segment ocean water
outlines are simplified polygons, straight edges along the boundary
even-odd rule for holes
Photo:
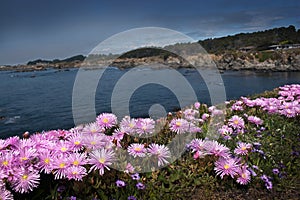
[[[74,120],[72,110],[72,100],[73,88],[78,69],[61,70],[47,69],[49,70],[34,72],[24,72],[0,71],[0,138],[4,138],[15,135],[22,135],[26,130],[31,133],[54,129],[68,129],[74,127]],[[112,111],[111,101],[113,92],[115,87],[118,83],[125,95],[115,94],[115,101],[121,105],[129,104],[127,106],[132,117],[148,117],[154,104],[159,111],[163,108],[165,112],[174,111],[178,110],[181,106],[187,106],[193,103],[195,100],[188,95],[183,95],[183,99],[178,100],[176,91],[186,91],[186,86],[181,85],[181,79],[178,80],[171,76],[166,75],[166,80],[172,79],[175,92],[170,87],[158,84],[157,81],[143,85],[139,85],[133,92],[131,87],[126,87],[134,85],[135,81],[143,80],[143,76],[149,75],[149,71],[154,69],[143,69],[141,73],[134,81],[127,85],[125,85],[129,82],[119,83],[123,76],[129,70],[120,70],[116,68],[108,68],[102,75],[95,93],[91,100],[95,102],[95,108],[96,114]],[[300,83],[300,72],[266,72],[244,71],[225,71],[222,75],[223,82],[213,82],[213,84],[225,87],[227,100],[262,92],[285,84]],[[195,69],[179,69],[178,71],[189,83],[192,87],[197,97],[197,100],[204,103],[211,104],[210,97],[206,83]],[[95,120],[87,113],[78,120],[84,123]],[[170,74],[166,69],[155,69],[156,72]],[[81,112],[89,112],[83,105]],[[180,103],[184,100],[183,104]]]

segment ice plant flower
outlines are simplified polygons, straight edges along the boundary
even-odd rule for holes
[[[218,158],[220,159],[215,162],[215,166],[214,170],[216,171],[217,175],[221,175],[220,176],[223,180],[224,175],[230,175],[233,179],[234,177],[234,176],[238,174],[239,169],[239,165],[237,160],[233,158],[228,158],[226,159],[222,158]]]
[[[194,105],[195,108],[198,109],[199,109],[201,104],[199,102],[195,102]]]
[[[229,138],[230,138],[230,136],[233,132],[232,128],[226,125],[224,125],[217,131],[224,137],[228,136],[226,137]]]
[[[101,127],[98,123],[94,122],[92,123],[90,123],[85,126],[82,131],[82,133],[89,134],[93,134],[102,133],[104,131],[103,128],[104,127]]]
[[[131,144],[128,148],[128,153],[134,157],[134,158],[137,157],[145,157],[146,155],[147,150],[146,149],[144,145],[145,144],[132,143],[134,144]]]
[[[33,171],[31,172],[24,169],[20,169],[17,173],[16,175],[16,179],[13,183],[13,190],[20,193],[26,193],[31,191],[39,185],[40,175],[37,171]]]
[[[72,154],[68,155],[68,159],[67,157],[68,163],[69,165],[78,166],[82,166],[86,164],[87,164],[87,155],[84,153],[70,153]]]
[[[126,168],[124,172],[127,173],[133,173],[135,169],[130,163],[127,163]]]
[[[70,147],[73,151],[78,151],[83,149],[84,148],[83,145],[83,135],[79,133],[73,133],[75,134],[71,135],[68,139]]]
[[[13,200],[13,196],[10,191],[6,190],[5,186],[1,186],[0,189],[0,199],[3,200]]]
[[[153,119],[147,118],[141,118],[137,120],[136,125],[136,131],[140,136],[144,134],[152,134],[154,131],[155,125],[155,121]]]
[[[230,149],[224,145],[222,144],[220,144],[216,141],[205,141],[204,148],[205,146],[205,150],[207,154],[212,155],[219,157],[227,158],[230,157]]]
[[[232,116],[229,120],[229,124],[228,122],[229,126],[230,126],[236,129],[243,129],[245,127],[244,122],[244,120],[240,117],[236,115]]]
[[[190,121],[193,121],[197,119],[195,118],[199,115],[199,111],[197,110],[191,109],[187,109],[183,111],[184,117],[186,119]]]
[[[251,178],[251,174],[249,170],[248,171],[247,166],[242,166],[240,170],[238,172],[238,177],[236,181],[238,181],[236,182],[242,185],[246,185],[250,182]]]
[[[65,177],[66,177],[67,168],[70,166],[66,156],[65,156],[61,154],[62,155],[58,155],[54,157],[53,162],[53,166],[55,177],[53,178],[57,179],[61,179]]]
[[[247,155],[250,151],[252,149],[252,145],[249,143],[247,143],[239,142],[237,147],[234,151],[235,154],[240,155]]]
[[[248,121],[257,125],[258,127],[258,125],[262,125],[263,123],[263,119],[262,121],[259,117],[253,116],[249,116],[248,119]]]
[[[193,153],[194,152],[199,151],[203,151],[205,147],[204,148],[205,142],[201,139],[195,138],[197,139],[193,139],[187,146],[187,148],[191,149]]]
[[[150,144],[147,150],[150,155],[153,156],[157,157],[158,161],[158,167],[162,166],[169,163],[167,160],[167,159],[171,157],[171,154],[169,148],[164,145],[152,144]]]
[[[110,170],[108,166],[112,165],[112,163],[115,159],[115,154],[113,150],[109,149],[98,149],[89,154],[90,158],[88,161],[88,163],[92,165],[89,172],[90,172],[93,170],[98,169],[101,176],[104,174],[104,169]]]
[[[189,122],[184,119],[173,119],[170,123],[170,130],[179,134],[181,134],[189,131]]]
[[[51,172],[53,169],[53,164],[52,166],[53,158],[53,153],[51,151],[45,150],[41,150],[39,153],[39,161],[40,159],[39,166],[40,170],[45,172],[47,174],[51,173]]]
[[[87,171],[85,167],[81,166],[71,166],[67,168],[66,172],[66,176],[68,180],[69,180],[73,179],[77,181],[81,181],[83,177],[87,175]]]
[[[84,146],[88,148],[89,149],[96,150],[94,149],[99,149],[104,147],[106,142],[106,135],[105,135],[101,133],[102,134],[96,134],[88,135],[84,137],[83,142]]]
[[[116,125],[117,123],[117,118],[114,114],[110,113],[103,113],[99,115],[96,119],[97,123],[101,126],[99,127],[110,128]]]
[[[120,125],[120,131],[121,131],[130,135],[135,133],[136,131],[137,125],[137,121],[136,119],[132,119],[128,116],[126,116],[121,120]]]

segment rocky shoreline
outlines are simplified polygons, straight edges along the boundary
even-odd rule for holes
[[[18,72],[39,71],[46,70],[50,68],[60,70],[83,67],[90,68],[97,68],[100,66],[105,66],[109,65],[123,69],[156,63],[162,64],[158,68],[162,65],[174,68],[191,68],[195,66],[202,66],[206,68],[210,66],[215,66],[220,70],[244,70],[267,71],[300,71],[300,49],[286,49],[288,50],[256,52],[240,52],[242,51],[227,52],[219,55],[213,54],[201,54],[189,56],[187,58],[189,62],[181,58],[172,56],[165,57],[159,56],[154,56],[138,58],[117,58],[89,60],[88,58],[83,61],[77,60],[67,62],[47,63],[36,63],[28,65],[0,66],[0,71],[14,71]]]

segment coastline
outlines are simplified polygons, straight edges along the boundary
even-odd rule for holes
[[[43,71],[49,69],[55,69],[62,70],[60,69],[83,68],[91,69],[100,68],[106,66],[113,66],[121,69],[125,69],[152,64],[160,64],[154,69],[161,68],[161,65],[168,66],[176,69],[181,68],[194,68],[194,66],[200,66],[206,68],[211,68],[208,66],[216,66],[220,71],[233,70],[237,71],[241,70],[260,71],[278,71],[282,72],[287,71],[300,71],[300,49],[286,49],[288,50],[256,52],[243,52],[239,51],[227,52],[220,54],[198,54],[186,57],[190,61],[188,62],[180,57],[172,55],[166,56],[150,56],[146,57],[130,58],[114,56],[116,58],[106,57],[102,58],[102,57],[90,59],[90,57],[82,57],[85,59],[76,60],[55,62],[51,61],[43,62],[29,62],[29,64],[17,65],[4,65],[0,66],[0,71],[30,72],[31,71]]]

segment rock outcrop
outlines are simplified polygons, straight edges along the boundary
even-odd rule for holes
[[[181,57],[173,55],[171,56],[153,56],[137,58],[119,58],[118,56],[98,59],[89,60],[88,58],[83,61],[81,60],[64,61],[55,63],[35,63],[30,65],[0,66],[0,71],[9,70],[21,72],[28,71],[36,71],[45,70],[49,68],[60,69],[77,68],[81,67],[96,68],[107,66],[114,66],[121,69],[132,68],[132,67],[150,65],[155,68],[155,64],[159,63],[158,67],[159,69],[162,65],[174,68],[190,68],[194,66],[206,68],[214,66],[221,70],[250,70],[273,71],[300,71],[300,49],[285,49],[287,50],[264,51],[248,52],[234,51],[217,55],[213,54],[197,54],[189,56],[185,59]]]

